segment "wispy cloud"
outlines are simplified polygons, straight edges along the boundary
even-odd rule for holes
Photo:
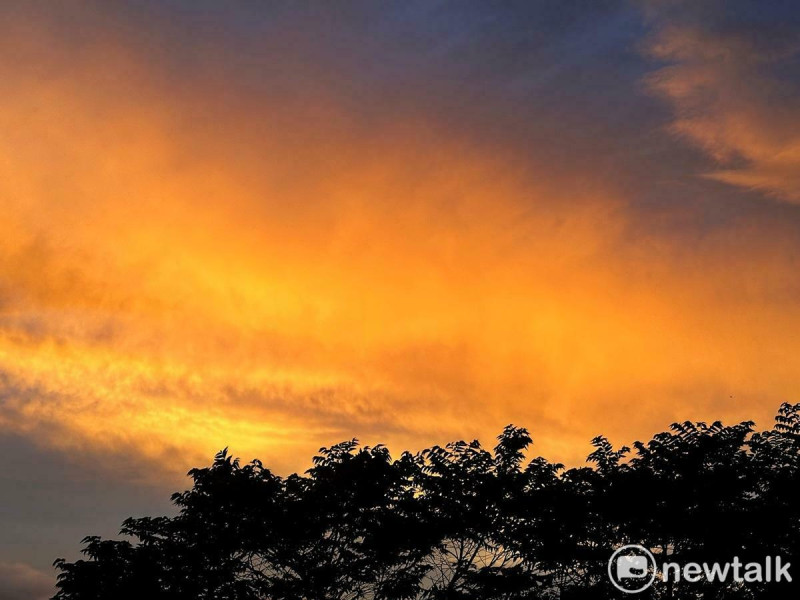
[[[762,10],[760,3],[746,2],[653,2],[650,13],[655,31],[647,45],[650,55],[666,64],[649,77],[649,88],[669,100],[675,111],[675,120],[671,126],[672,131],[701,147],[716,161],[718,169],[705,174],[711,178],[744,188],[762,191],[775,198],[792,203],[800,203],[800,110],[796,100],[800,86],[795,75],[800,64],[800,42],[797,35],[798,18],[790,3],[778,3],[769,10]]]

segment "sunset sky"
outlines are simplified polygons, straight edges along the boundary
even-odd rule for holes
[[[781,401],[800,402],[800,6],[794,1],[347,1],[213,2],[209,1],[1,2],[0,7],[0,521],[0,599],[21,600],[49,592],[54,557],[74,558],[84,534],[113,535],[125,516],[169,512],[169,493],[188,485],[182,475],[226,446],[243,459],[259,458],[281,475],[307,467],[316,448],[354,437],[398,451],[477,436],[488,446],[506,423],[529,427],[536,453],[572,465],[582,464],[594,435],[605,434],[617,445],[648,437],[676,420],[755,420],[766,428]]]

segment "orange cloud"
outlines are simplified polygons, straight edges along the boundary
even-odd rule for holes
[[[485,146],[454,128],[408,117],[362,129],[344,101],[312,86],[297,105],[263,94],[237,101],[234,111],[224,85],[174,83],[151,61],[131,49],[129,40],[100,40],[67,52],[50,33],[36,30],[16,41],[36,57],[37,72],[5,60],[0,74],[15,90],[0,101],[0,188],[4,217],[0,226],[0,368],[3,400],[0,427],[33,436],[42,444],[101,455],[125,450],[155,462],[177,453],[170,468],[181,471],[228,444],[244,456],[258,456],[282,470],[302,468],[316,446],[354,436],[400,448],[476,436],[488,441],[509,421],[532,427],[540,453],[579,462],[591,437],[602,431],[623,440],[648,434],[677,418],[763,418],[799,384],[794,296],[799,282],[793,263],[800,246],[790,227],[767,215],[759,223],[740,219],[695,241],[656,229],[652,220],[630,211],[631,195],[615,177],[583,163],[550,170],[547,146],[526,152]],[[661,72],[664,90],[681,84]],[[719,142],[720,156],[739,143]]]
[[[720,166],[706,176],[729,184],[763,192],[777,199],[800,204],[800,111],[797,106],[795,82],[780,75],[780,71],[791,67],[800,54],[800,44],[791,28],[782,29],[776,25],[749,23],[742,27],[720,24],[720,16],[729,9],[735,14],[735,8],[723,7],[714,19],[706,15],[692,20],[693,7],[683,2],[680,16],[655,10],[653,17],[656,30],[647,47],[651,56],[667,63],[648,78],[649,87],[670,102],[676,112],[671,130],[702,148]]]

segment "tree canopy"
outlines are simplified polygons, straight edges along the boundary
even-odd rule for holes
[[[178,510],[176,516],[128,519],[121,528],[122,540],[85,537],[82,561],[54,563],[59,571],[57,600],[191,599],[240,600],[491,600],[620,598],[605,573],[611,552],[624,544],[639,544],[672,561],[725,562],[738,555],[744,562],[779,555],[791,563],[800,550],[800,405],[783,404],[771,430],[756,432],[752,422],[730,425],[681,422],[647,442],[616,450],[605,437],[595,437],[588,467],[567,469],[540,457],[528,460],[525,453],[532,441],[527,429],[508,425],[491,452],[476,442],[457,442],[391,458],[386,446],[363,447],[353,440],[320,450],[308,472],[280,478],[257,460],[243,464],[223,449],[209,467],[191,469],[192,488],[171,497]],[[786,588],[774,583],[656,583],[642,598],[773,598],[786,596]]]

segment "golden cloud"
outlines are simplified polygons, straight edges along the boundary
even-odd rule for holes
[[[106,39],[65,52],[45,31],[17,38],[17,51],[35,56],[38,71],[26,68],[29,59],[4,60],[0,75],[15,85],[0,101],[0,282],[0,427],[35,437],[41,444],[98,455],[124,451],[155,461],[177,454],[169,469],[182,470],[228,444],[244,456],[258,456],[282,470],[304,467],[316,446],[354,436],[400,448],[476,436],[489,441],[508,421],[532,427],[540,453],[576,463],[586,452],[586,441],[601,431],[625,440],[655,431],[675,418],[764,417],[799,383],[797,327],[800,319],[791,299],[799,283],[793,263],[800,246],[790,227],[765,217],[761,222],[736,221],[691,243],[681,236],[647,229],[654,224],[629,209],[630,194],[610,175],[578,163],[556,173],[546,167],[547,147],[522,155],[512,149],[502,151],[420,117],[360,128],[347,105],[313,87],[299,105],[261,94],[240,101],[232,111],[224,87],[171,82],[148,58]],[[722,135],[718,124],[686,116],[684,127],[718,153],[747,152],[751,162],[737,174],[750,177],[767,166],[743,133]],[[711,77],[704,66],[661,71],[655,84],[673,97],[694,97],[697,80]],[[788,177],[764,187],[788,198],[793,192]],[[762,131],[765,156],[779,142]],[[736,121],[740,109],[725,106],[718,111]],[[739,132],[762,130],[746,118]],[[662,53],[681,45],[667,40]]]

